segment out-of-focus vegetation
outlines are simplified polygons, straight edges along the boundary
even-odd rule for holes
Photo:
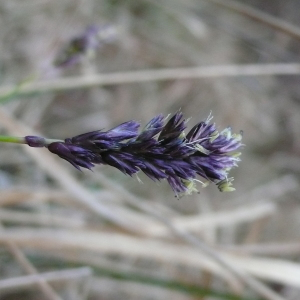
[[[132,179],[107,166],[96,167],[94,172],[79,172],[66,162],[55,158],[44,149],[30,149],[25,146],[0,144],[0,300],[53,299],[146,299],[263,299],[263,287],[272,293],[264,299],[300,299],[299,239],[300,215],[299,181],[300,165],[300,103],[299,64],[300,40],[285,23],[292,24],[300,32],[299,1],[237,1],[244,9],[232,10],[231,1],[223,0],[223,7],[213,0],[110,1],[88,0],[64,0],[60,1],[30,0],[23,1],[11,0],[0,2],[0,134],[18,135],[36,134],[50,138],[66,138],[97,129],[108,129],[127,120],[135,119],[144,124],[158,113],[169,114],[181,109],[192,125],[212,113],[219,129],[230,125],[235,133],[243,129],[245,146],[240,165],[234,172],[236,192],[222,194],[212,185],[191,196],[177,200],[166,182],[157,184],[142,175]],[[56,67],[53,62],[70,41],[92,25],[113,27],[113,38],[85,53],[72,65]],[[240,286],[229,266],[246,274]],[[270,26],[259,13],[271,15],[276,26]],[[192,237],[210,247],[208,253],[196,242],[190,242]],[[245,75],[249,64],[254,65],[250,75]],[[260,287],[248,283],[254,278]],[[162,69],[168,69],[167,75],[162,75]],[[225,259],[227,267],[219,263]],[[287,74],[291,68],[294,74]]]

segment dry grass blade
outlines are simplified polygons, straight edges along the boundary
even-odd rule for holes
[[[300,39],[300,28],[285,21],[253,8],[245,4],[232,0],[205,0],[213,3],[231,10],[250,18],[254,20],[264,24],[284,33],[289,35],[294,38]]]
[[[59,216],[51,214],[41,213],[34,213],[24,212],[6,209],[0,209],[0,221],[13,223],[20,224],[32,224],[44,226],[56,226],[60,227],[79,228],[83,227],[85,224],[84,220],[78,218],[74,219],[69,219],[64,216]]]
[[[45,81],[39,81],[21,86],[18,91],[18,95],[29,94],[39,92],[51,92],[95,87],[96,86],[106,86],[122,84],[127,84],[140,82],[161,81],[181,79],[204,78],[230,77],[243,76],[257,76],[280,75],[296,75],[300,74],[300,64],[296,63],[279,63],[275,64],[260,64],[238,65],[222,65],[182,68],[160,69],[122,72],[107,74],[97,74],[79,77],[63,78]],[[16,88],[13,86],[2,86],[0,89],[0,98],[10,93]]]
[[[193,216],[181,217],[172,218],[172,223],[179,228],[184,229],[190,231],[194,231],[198,232],[210,228],[232,226],[237,225],[243,223],[251,222],[274,214],[276,210],[276,206],[272,203],[260,203],[260,204],[242,207],[232,210],[228,211],[205,214]],[[166,228],[151,226],[148,230],[150,235],[159,236],[165,236],[168,234],[168,230]]]
[[[252,274],[262,279],[275,282],[292,286],[300,288],[300,268],[298,263],[289,262],[284,260],[264,258],[254,257],[248,257],[243,256],[239,257],[233,257],[233,263],[235,263]]]
[[[85,230],[81,231],[58,230],[42,229],[25,228],[21,229],[8,229],[0,234],[0,242],[12,241],[23,247],[51,250],[56,249],[71,249],[97,251],[100,253],[125,255],[123,256],[135,258],[133,257],[147,258],[157,260],[163,260],[167,262],[175,262],[193,265],[195,262],[199,267],[207,269],[221,276],[226,280],[227,272],[215,262],[205,255],[201,255],[198,251],[189,246],[169,244],[164,242],[146,238],[141,238],[113,233],[105,233]],[[182,256],[181,253],[186,253],[186,256]]]
[[[29,191],[19,191],[15,189],[11,189],[13,190],[2,190],[0,194],[0,206],[13,205],[17,204],[24,201],[24,199],[27,199],[33,194]]]
[[[4,279],[0,280],[0,290],[11,290],[11,289],[15,290],[21,288],[28,287],[34,285],[38,283],[42,280],[46,282],[60,282],[65,281],[82,280],[82,278],[89,277],[92,275],[91,269],[87,267],[83,267],[81,268],[73,269],[69,269],[57,271],[43,273],[12,278],[8,279]]]
[[[283,244],[279,243],[263,243],[259,244],[239,245],[223,246],[222,248],[226,250],[235,252],[241,254],[248,254],[246,255],[252,254],[263,255],[284,256],[299,255],[300,251],[300,243],[294,242],[287,242]]]
[[[114,254],[126,257],[150,259],[162,261],[168,263],[174,262],[188,266],[192,266],[209,271],[225,279],[227,275],[223,268],[210,257],[205,254],[199,254],[198,250],[190,246],[172,244],[162,241],[145,238],[141,238],[113,233],[104,233],[86,230],[82,231],[40,229],[25,228],[21,229],[8,229],[0,234],[0,242],[12,241],[23,247],[38,249],[54,250],[58,249],[65,250],[87,250],[104,254]],[[296,263],[289,262],[277,259],[255,257],[237,256],[220,253],[220,255],[242,270],[268,281],[300,287],[300,266]],[[185,253],[184,257],[181,253]]]
[[[251,203],[266,201],[266,199],[272,199],[272,201],[276,201],[280,202],[284,195],[291,192],[297,191],[299,187],[299,183],[297,178],[293,175],[284,175],[274,179],[265,184],[258,186],[251,190],[251,192],[247,194],[247,198],[243,195],[236,198],[231,201],[230,205],[234,207],[240,203],[244,202]]]
[[[17,187],[14,189],[2,189],[0,195],[0,206],[11,206],[20,204],[30,200],[31,201],[35,201],[39,202],[51,200],[59,199],[59,201],[63,201],[67,200],[69,194],[65,192],[46,189],[37,190],[33,191],[30,189],[22,187],[18,188]]]

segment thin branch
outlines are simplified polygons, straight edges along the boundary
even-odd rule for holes
[[[270,15],[252,7],[236,1],[232,0],[205,0],[215,4],[231,10],[247,17],[264,24],[276,30],[280,31],[293,37],[293,38],[300,39],[300,28],[276,17]]]
[[[65,78],[43,81],[38,81],[20,86],[17,95],[21,95],[30,94],[38,92],[51,92],[87,88],[98,86],[106,86],[122,84],[127,84],[140,82],[161,81],[182,79],[227,77],[248,76],[296,75],[300,74],[300,63],[279,63],[277,64],[259,64],[237,65],[227,65],[207,66],[184,68],[177,68],[135,71],[127,72],[120,72],[108,74],[97,74],[86,76]],[[15,86],[2,86],[0,89],[0,97],[4,97],[9,94],[15,89]]]

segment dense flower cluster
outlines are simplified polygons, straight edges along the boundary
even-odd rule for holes
[[[77,169],[83,168],[90,169],[96,164],[104,164],[112,166],[124,173],[131,176],[140,171],[144,172],[148,177],[155,181],[166,179],[176,194],[188,194],[197,190],[195,184],[198,180],[197,175],[203,178],[205,182],[214,182],[221,191],[233,191],[232,182],[233,178],[228,178],[228,171],[238,163],[240,152],[236,152],[241,146],[242,134],[232,134],[230,127],[218,133],[214,124],[210,124],[210,118],[197,124],[185,135],[184,131],[186,127],[186,123],[181,112],[178,112],[166,122],[166,118],[161,114],[153,118],[139,134],[138,130],[140,125],[137,121],[128,121],[106,132],[99,130],[68,138],[60,142],[55,142],[45,145],[49,151],[56,154],[69,162]],[[41,146],[43,142],[39,137],[27,137],[27,143],[32,146]]]

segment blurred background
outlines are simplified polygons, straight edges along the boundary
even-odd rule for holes
[[[235,193],[220,193],[213,184],[193,195],[176,199],[167,182],[155,183],[141,174],[140,179],[127,177],[117,170],[107,166],[98,166],[92,171],[79,172],[65,161],[53,156],[45,149],[35,149],[14,144],[1,144],[0,159],[0,300],[125,299],[253,299],[300,299],[300,200],[299,196],[300,152],[300,69],[298,64],[300,45],[299,0],[246,1],[188,0],[135,1],[55,0],[0,1],[0,134],[22,136],[32,134],[62,139],[97,129],[108,129],[132,118],[144,124],[157,114],[171,115],[181,108],[190,126],[212,114],[219,130],[231,125],[234,132],[244,131],[244,149],[239,167],[233,170]],[[220,263],[220,259],[245,275],[242,286],[229,268]],[[261,288],[249,284],[252,278],[273,293],[264,297]],[[203,250],[203,242],[209,250]]]

